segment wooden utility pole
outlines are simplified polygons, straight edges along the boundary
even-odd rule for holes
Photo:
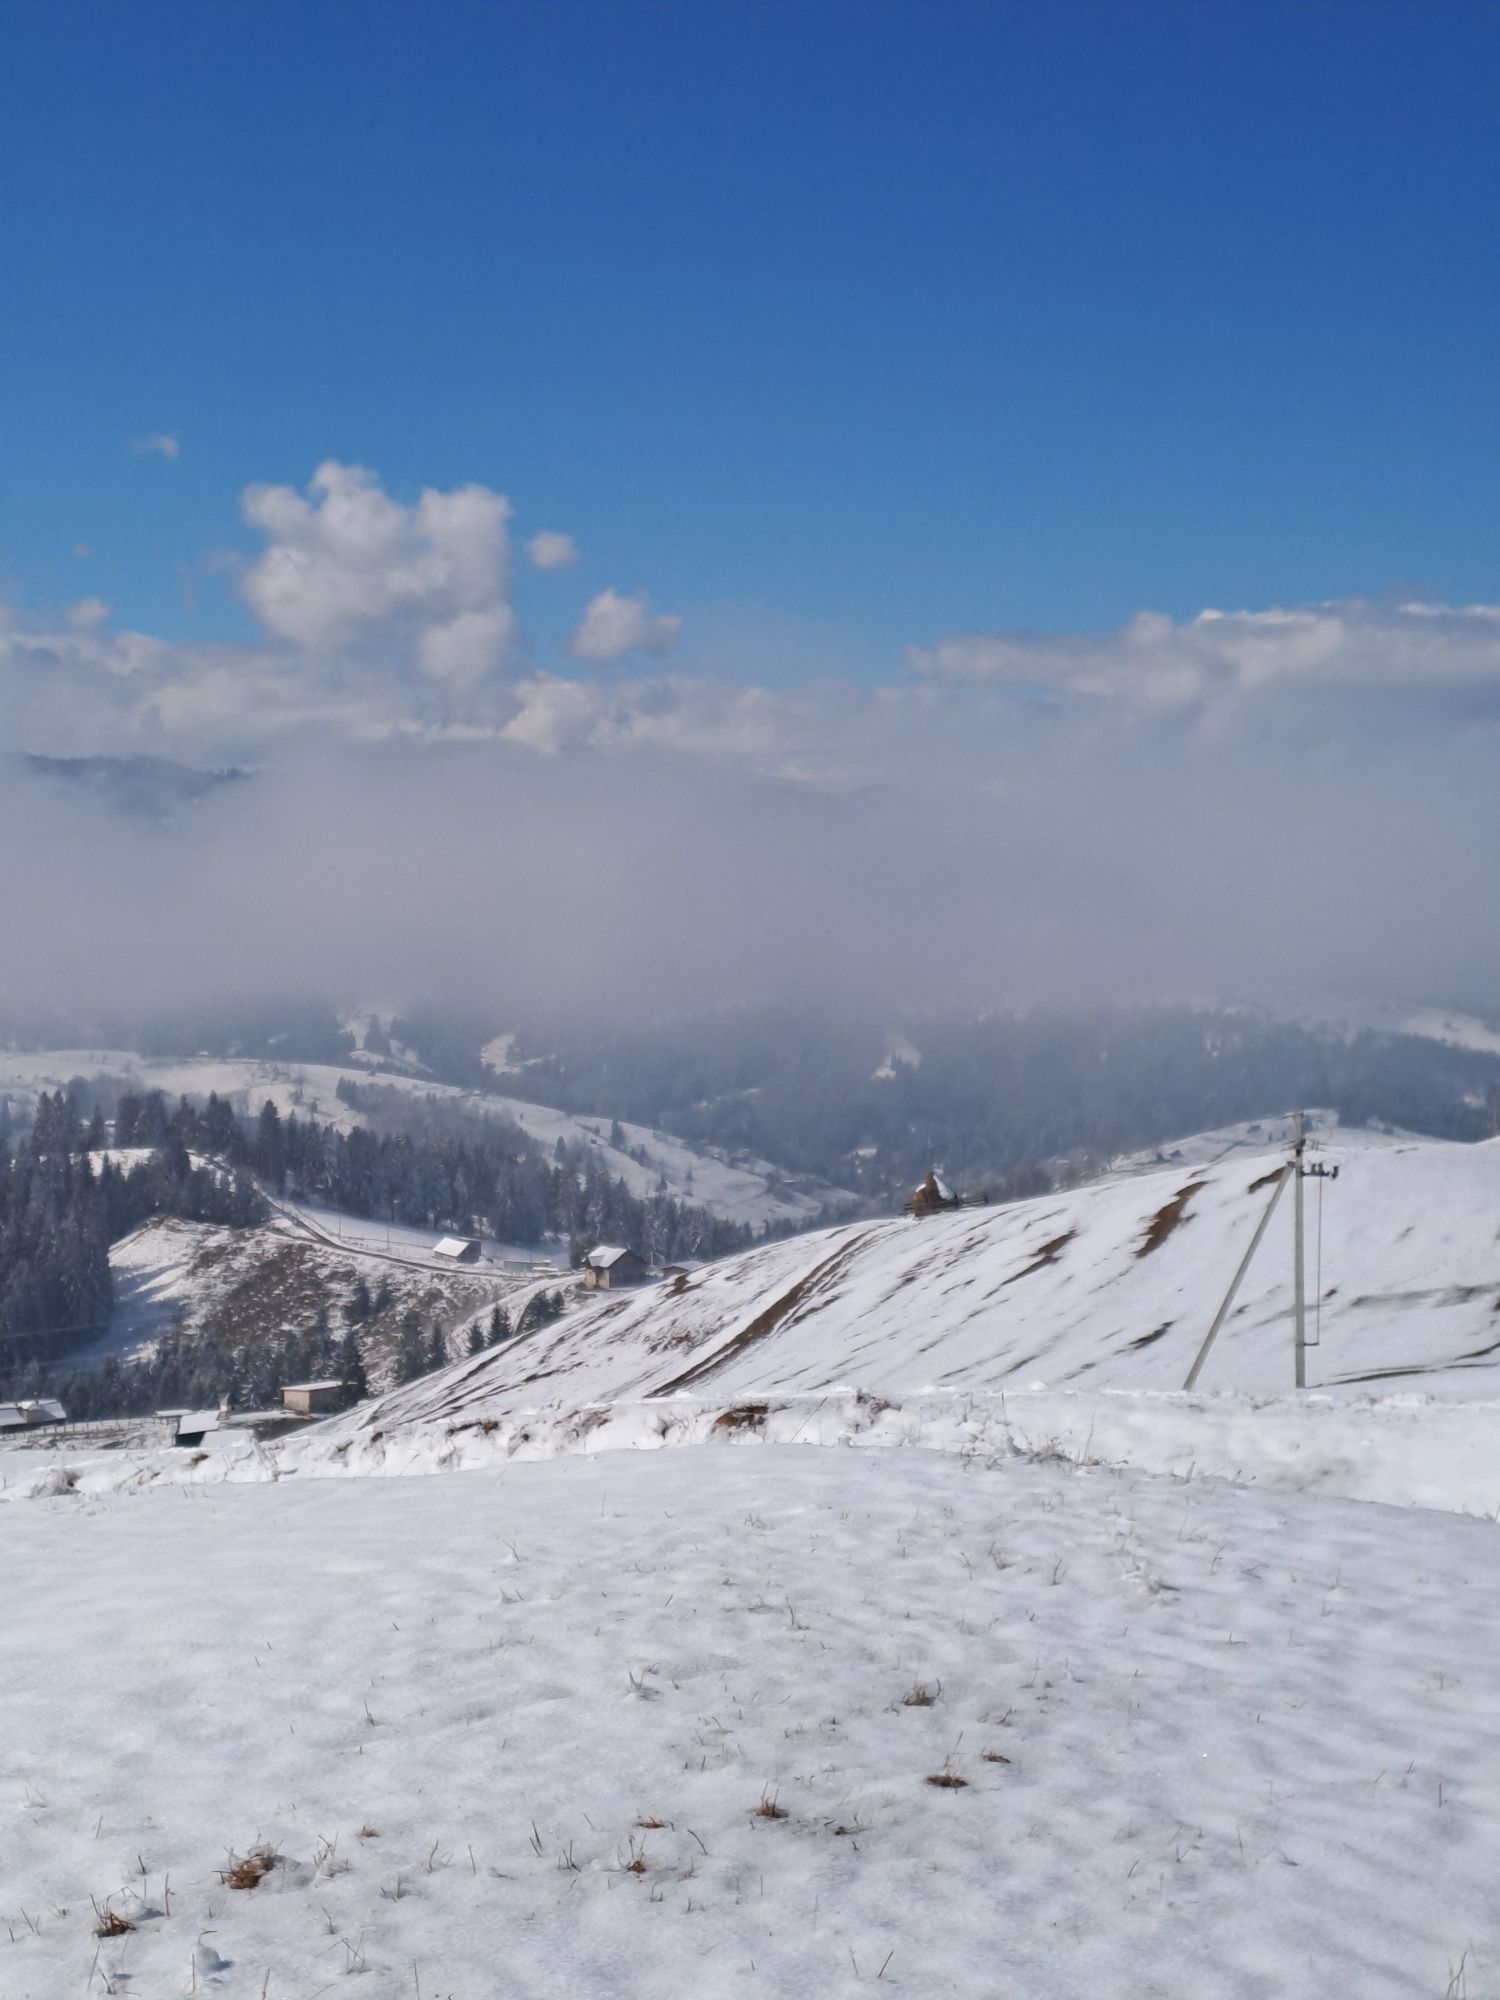
[[[1311,1166],[1304,1164],[1305,1137],[1303,1111],[1293,1113],[1293,1135],[1296,1191],[1294,1215],[1294,1300],[1295,1384],[1298,1389],[1305,1388],[1306,1311],[1304,1256],[1304,1216],[1303,1183],[1306,1178],[1332,1179],[1337,1177],[1338,1167],[1318,1163]],[[1321,1261],[1321,1219],[1319,1240]]]

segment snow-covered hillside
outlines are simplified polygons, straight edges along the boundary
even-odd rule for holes
[[[1364,1031],[1409,1036],[1484,1055],[1500,1055],[1500,1034],[1493,1022],[1453,1008],[1429,1006],[1410,1008],[1352,1003],[1339,1003],[1318,1007],[1307,1006],[1296,1010],[1296,1018],[1352,1034]]]
[[[93,1368],[111,1354],[126,1361],[148,1354],[163,1335],[173,1331],[189,1343],[207,1341],[229,1349],[313,1327],[320,1312],[334,1329],[344,1331],[348,1300],[360,1278],[382,1306],[358,1332],[369,1380],[378,1386],[390,1380],[398,1323],[407,1311],[416,1311],[423,1324],[453,1329],[499,1302],[523,1301],[538,1281],[529,1270],[488,1265],[442,1269],[431,1256],[431,1236],[417,1248],[381,1249],[379,1238],[362,1234],[346,1242],[289,1209],[261,1228],[233,1229],[162,1217],[143,1225],[110,1248],[116,1305],[107,1336],[67,1357],[67,1367]]]
[[[847,1226],[774,1244],[704,1269],[683,1282],[583,1303],[561,1320],[462,1366],[412,1385],[363,1419],[375,1426],[688,1391],[720,1399],[851,1386],[889,1397],[933,1387],[992,1390],[1033,1385],[1178,1389],[1269,1197],[1266,1183],[1286,1154],[1234,1152],[1217,1162],[1129,1173],[1067,1193],[1004,1207]],[[1317,1182],[1307,1184],[1309,1329],[1322,1337],[1309,1356],[1309,1382],[1353,1394],[1379,1384],[1471,1398],[1500,1394],[1500,1141],[1471,1146],[1327,1132],[1317,1159],[1341,1170],[1322,1195],[1321,1264]],[[1283,1200],[1199,1386],[1270,1394],[1291,1387],[1291,1199]]]
[[[252,1113],[269,1099],[284,1117],[294,1111],[347,1131],[361,1122],[359,1114],[336,1095],[340,1081],[366,1086],[372,1083],[437,1098],[512,1122],[550,1153],[559,1140],[588,1149],[610,1179],[622,1179],[632,1194],[647,1198],[664,1184],[666,1193],[727,1220],[758,1228],[768,1223],[804,1223],[830,1207],[856,1200],[850,1193],[807,1177],[790,1176],[763,1159],[692,1146],[667,1132],[623,1122],[623,1146],[611,1145],[612,1119],[571,1114],[492,1091],[466,1091],[403,1071],[372,1070],[367,1063],[339,1065],[208,1058],[155,1059],[116,1049],[64,1049],[28,1052],[0,1050],[0,1092],[28,1106],[40,1091],[63,1088],[74,1076],[128,1078],[133,1088],[201,1099],[214,1092]]]

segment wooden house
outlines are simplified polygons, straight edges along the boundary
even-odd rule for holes
[[[580,1269],[585,1287],[597,1289],[618,1289],[638,1285],[645,1281],[648,1274],[646,1262],[637,1252],[627,1247],[600,1246],[587,1254]]]

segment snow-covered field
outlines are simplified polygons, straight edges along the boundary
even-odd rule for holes
[[[728,1220],[759,1227],[768,1222],[807,1222],[829,1204],[855,1201],[846,1191],[787,1175],[768,1162],[746,1155],[732,1160],[715,1150],[696,1148],[670,1134],[630,1123],[623,1124],[624,1148],[610,1145],[611,1119],[578,1116],[498,1093],[469,1091],[398,1071],[373,1071],[365,1064],[335,1065],[207,1058],[155,1059],[120,1050],[65,1049],[40,1051],[0,1050],[0,1092],[28,1103],[41,1091],[62,1088],[75,1076],[128,1077],[135,1088],[205,1099],[213,1091],[251,1113],[269,1099],[283,1116],[295,1112],[347,1131],[361,1122],[359,1114],[337,1097],[338,1083],[376,1084],[442,1099],[513,1122],[550,1152],[558,1140],[588,1148],[611,1179],[623,1179],[633,1195],[649,1197],[664,1179],[668,1193]]]
[[[93,1993],[365,1996],[850,1995],[878,1986],[915,1995],[1264,1996],[1334,1992],[1397,2000],[1500,1992],[1500,1541],[1488,1522],[1034,1458],[727,1445],[429,1477],[174,1488],[97,1501],[72,1493],[5,1510],[8,1615],[0,1624],[6,1723],[0,1763],[0,1991],[10,2000]],[[257,1851],[276,1860],[253,1889],[224,1878]],[[135,1926],[98,1938],[96,1908]]]
[[[73,1439],[1,1452],[0,2000],[97,1995],[490,2000],[490,1996],[932,1995],[1242,2000],[1337,1992],[1371,2000],[1500,2000],[1500,1399],[1500,1150],[1324,1133],[1323,1337],[1313,1394],[1291,1396],[1286,1204],[1196,1395],[1176,1390],[1284,1155],[1232,1140],[1042,1202],[851,1228],[769,1246],[667,1285],[576,1305],[564,1318],[283,1441],[221,1435],[202,1450],[98,1449]]]

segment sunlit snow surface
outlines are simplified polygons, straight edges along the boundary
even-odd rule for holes
[[[202,1451],[101,1450],[77,1439],[0,1452],[5,1614],[0,1620],[0,1997],[217,1993],[245,2000],[756,1995],[1183,1996],[1500,1995],[1500,1410],[1491,1344],[1500,1342],[1500,1149],[1324,1138],[1344,1172],[1325,1194],[1323,1346],[1312,1356],[1317,1393],[1291,1397],[1285,1208],[1196,1396],[1175,1389],[1262,1206],[1277,1153],[1188,1159],[1033,1204],[840,1230],[771,1246],[664,1287],[583,1304],[563,1319],[284,1442],[223,1436]],[[277,1858],[256,1888],[233,1889],[220,1874],[258,1848]],[[96,1905],[136,1926],[101,1939]]]
[[[1465,1952],[1470,1995],[1494,1992],[1500,1940],[1500,1540],[1478,1519],[1027,1458],[731,1444],[428,1477],[176,1487],[93,1500],[72,1493],[5,1509],[0,1990],[11,2000],[95,1992],[293,1996],[853,1995],[878,1982],[911,1995],[1442,1995]],[[281,1857],[258,1888],[229,1889],[218,1872],[259,1844]],[[101,1942],[92,1898],[138,1926]]]

